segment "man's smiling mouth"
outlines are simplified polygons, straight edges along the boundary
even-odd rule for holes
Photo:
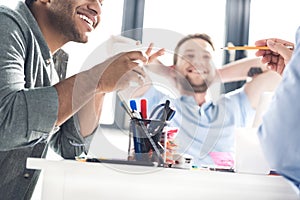
[[[188,69],[187,67],[187,71],[188,73],[203,74],[208,74],[208,70],[204,69],[198,69],[193,67],[189,67]]]
[[[83,14],[78,14],[81,19],[85,21],[88,25],[94,29],[96,22],[95,22],[91,19],[85,15]]]

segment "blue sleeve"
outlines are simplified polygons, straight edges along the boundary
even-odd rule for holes
[[[258,131],[258,135],[260,139],[263,150],[270,165],[273,168],[279,173],[291,180],[299,187],[300,181],[300,144],[300,123],[299,119],[300,113],[300,53],[300,27],[297,32],[296,48],[289,64],[287,65],[283,75],[283,79],[276,91],[268,110],[263,117],[263,122]]]
[[[243,87],[241,88],[236,90],[225,95],[226,98],[228,102],[226,110],[227,110],[233,115],[234,125],[237,127],[247,127],[252,126],[253,120],[255,115],[255,111],[252,107]]]

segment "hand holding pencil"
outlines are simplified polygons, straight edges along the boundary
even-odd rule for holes
[[[258,49],[258,50],[255,55],[258,56],[262,56],[262,63],[267,64],[270,69],[276,71],[280,74],[283,72],[285,67],[291,58],[293,52],[294,46],[294,44],[290,42],[284,40],[273,38],[269,38],[271,39],[266,39],[255,41],[255,45],[259,47],[264,46],[268,48],[269,49]]]

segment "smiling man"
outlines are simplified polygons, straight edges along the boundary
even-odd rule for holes
[[[30,199],[39,175],[38,171],[26,169],[26,157],[45,157],[48,144],[63,157],[72,159],[88,150],[91,138],[98,124],[105,93],[127,86],[129,81],[139,81],[139,77],[145,74],[135,61],[140,60],[145,63],[147,60],[140,51],[135,51],[119,54],[85,71],[60,81],[57,72],[54,65],[52,55],[56,52],[65,44],[70,41],[84,43],[88,42],[89,34],[100,24],[101,5],[103,0],[26,0],[26,3],[20,1],[16,6],[12,7],[1,5],[0,10],[0,121],[0,193],[2,199]],[[135,67],[135,72],[131,70]]]
[[[195,164],[199,166],[204,165],[214,165],[233,166],[234,142],[234,131],[236,127],[244,127],[251,124],[254,116],[255,110],[261,94],[266,91],[273,91],[281,79],[280,75],[273,71],[269,70],[255,77],[242,88],[222,96],[215,102],[211,101],[209,97],[209,87],[216,81],[224,81],[236,79],[240,77],[245,77],[250,67],[258,65],[249,60],[246,60],[228,65],[222,69],[216,69],[213,64],[214,47],[210,37],[205,34],[195,34],[186,36],[178,42],[174,52],[173,62],[173,66],[168,68],[168,72],[165,75],[172,78],[176,88],[180,95],[173,99],[165,94],[152,87],[144,94],[143,98],[147,98],[149,108],[152,108],[160,102],[170,99],[176,110],[174,118],[170,122],[170,126],[179,127],[179,133],[176,138],[178,145],[177,153],[184,153],[193,156]],[[173,85],[166,85],[166,88],[173,88]],[[151,64],[148,68],[151,69]]]

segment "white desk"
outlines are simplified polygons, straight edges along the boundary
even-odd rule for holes
[[[244,199],[258,199],[260,200],[269,199],[287,200],[299,198],[292,186],[282,176],[273,176],[241,174],[226,172],[219,172],[196,170],[170,169],[149,167],[122,165],[93,163],[86,163],[68,160],[54,161],[42,159],[28,158],[27,163],[27,168],[36,169],[41,169],[43,173],[42,200],[63,200],[68,200],[85,199],[89,200],[98,199],[111,200],[120,199],[129,200],[161,199],[165,200],[170,199],[174,200],[181,199]]]

